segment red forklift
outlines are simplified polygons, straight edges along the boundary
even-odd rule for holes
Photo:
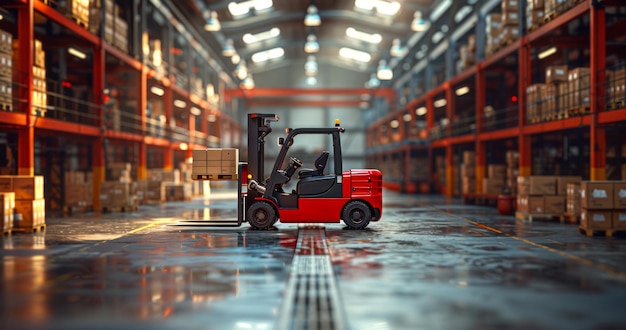
[[[279,220],[284,223],[337,223],[342,220],[349,229],[365,229],[371,221],[379,221],[382,213],[382,173],[375,169],[362,169],[342,170],[342,154],[340,134],[346,132],[337,122],[333,128],[305,128],[287,129],[287,135],[278,139],[280,150],[269,177],[264,177],[265,149],[266,138],[272,131],[270,124],[279,120],[278,115],[253,113],[248,115],[248,163],[239,162],[238,189],[238,215],[236,227],[247,221],[253,229],[269,229]],[[285,168],[281,168],[295,139],[303,135],[326,135],[332,137],[333,154],[327,151],[322,152],[315,161],[313,169],[302,169],[303,163],[296,157],[290,157]],[[298,171],[296,187],[289,192],[283,191],[285,186],[291,179]],[[332,173],[326,170],[329,158],[333,160]]]

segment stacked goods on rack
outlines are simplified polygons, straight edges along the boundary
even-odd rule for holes
[[[572,183],[567,185],[566,200],[566,208],[565,217],[566,221],[575,223],[579,221],[581,213],[581,188],[580,184]]]
[[[120,15],[120,7],[114,3],[114,0],[106,0],[105,7],[105,29],[104,38],[106,42],[111,44],[125,52],[128,52],[128,24]]]
[[[467,45],[463,45],[459,47],[460,71],[464,70],[472,66],[476,63],[476,35],[470,35],[468,39]]]
[[[626,68],[622,68],[611,72],[612,74],[606,80],[608,84],[609,108],[614,109],[622,108],[626,107]],[[626,177],[622,175],[622,179],[626,179]]]
[[[500,38],[502,30],[502,15],[499,13],[491,13],[486,16],[486,54],[491,55],[496,52],[500,43]]]
[[[597,231],[605,232],[607,236],[611,236],[614,231],[626,231],[626,181],[583,181],[581,184],[581,200],[580,231],[588,236],[592,236]]]
[[[435,174],[436,178],[435,179],[436,185],[435,190],[436,192],[445,193],[446,189],[446,167],[447,169],[446,162],[446,158],[443,156],[435,156]]]
[[[511,195],[517,195],[517,178],[519,174],[519,168],[518,170],[519,162],[519,152],[514,150],[510,150],[506,152],[506,177],[505,186]]]
[[[0,176],[0,192],[14,192],[14,214],[13,231],[17,231],[32,232],[39,229],[45,228],[45,210],[44,187],[44,181],[43,176]]]
[[[75,171],[66,171],[64,174],[64,211],[67,212],[86,211],[93,206],[93,176],[91,172]]]
[[[108,165],[106,172],[107,181],[100,183],[100,202],[102,211],[111,211],[115,210],[124,211],[134,211],[138,208],[137,187],[136,183],[132,182],[130,173],[131,173],[131,163],[113,163]]]
[[[568,81],[569,98],[568,103],[569,104],[568,111],[569,114],[583,114],[589,112],[590,100],[590,69],[582,67],[569,70]]]
[[[14,213],[15,203],[15,193],[11,192],[0,192],[0,229],[3,235],[5,233],[10,233],[13,228]]]
[[[520,19],[519,14],[519,0],[503,0],[501,4],[502,14],[502,27],[501,46],[505,46],[510,44],[516,41],[519,37],[519,23]]]
[[[550,66],[546,68],[545,75],[545,81],[549,91],[546,94],[547,103],[542,106],[542,111],[543,113],[541,117],[545,120],[550,120],[564,118],[564,112],[567,108],[568,103],[567,101],[569,88],[568,87],[569,83],[568,82],[569,78],[567,66]]]
[[[77,23],[87,29],[89,25],[90,13],[89,9],[90,5],[90,0],[63,0],[56,3],[66,9],[67,15]]]
[[[13,58],[12,51],[12,35],[6,31],[0,30],[0,110],[7,111],[13,111],[12,100],[12,58]]]
[[[476,192],[476,180],[475,175],[476,171],[475,164],[475,153],[472,151],[463,151],[463,158],[461,166],[461,186],[462,194],[472,194]]]
[[[526,121],[530,124],[539,122],[540,114],[539,108],[540,106],[540,90],[544,89],[544,84],[532,84],[526,88]]]
[[[544,22],[547,22],[555,18],[555,17],[568,10],[576,3],[581,1],[569,0],[544,0]]]
[[[95,34],[99,34],[100,30],[101,14],[102,7],[101,0],[90,0],[88,8],[89,13],[88,14],[88,20],[89,24],[88,29],[91,33]]]
[[[566,209],[566,205],[567,185],[580,183],[581,178],[577,176],[519,176],[517,181],[518,185],[518,195],[517,199],[518,211],[516,215],[518,218],[531,221],[537,218],[550,220],[555,219],[562,219]]]
[[[506,166],[501,164],[489,164],[487,167],[487,177],[483,178],[483,193],[489,195],[498,195],[503,193],[505,185],[506,171]]]
[[[45,116],[47,108],[47,93],[46,78],[45,53],[41,40],[34,40],[34,48],[33,77],[33,85],[32,104],[31,115]],[[13,40],[13,51],[12,64],[17,67],[19,62],[19,41],[16,39]],[[18,72],[14,70],[14,80],[19,80]]]
[[[180,171],[177,169],[149,169],[147,172],[147,190],[145,193],[145,198],[148,203],[162,203],[171,200],[186,200],[190,198],[190,184],[186,182],[181,182],[180,177]]]
[[[533,31],[535,30],[544,23],[544,0],[527,0],[526,11],[526,24],[528,31]]]

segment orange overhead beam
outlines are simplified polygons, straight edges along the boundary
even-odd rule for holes
[[[248,98],[277,97],[307,96],[342,95],[356,95],[354,96],[368,95],[390,97],[395,97],[395,91],[391,88],[380,88],[376,89],[360,88],[255,88],[250,90],[238,89],[225,89],[225,95],[227,100],[233,97]]]

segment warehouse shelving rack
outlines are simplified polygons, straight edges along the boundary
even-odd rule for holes
[[[14,65],[13,98],[13,111],[0,111],[0,125],[3,131],[16,135],[17,166],[14,174],[24,175],[45,174],[35,164],[36,140],[62,136],[66,142],[75,143],[81,150],[87,148],[91,158],[88,162],[80,161],[82,168],[93,171],[94,209],[99,209],[100,182],[105,180],[105,161],[136,161],[136,179],[145,179],[147,168],[154,167],[172,169],[180,162],[190,157],[192,149],[221,146],[221,135],[241,136],[241,128],[235,118],[237,109],[229,109],[226,103],[211,99],[190,88],[191,72],[163,72],[142,59],[141,34],[148,27],[142,23],[129,23],[129,50],[123,50],[106,41],[104,19],[98,24],[97,31],[93,31],[67,13],[57,10],[54,1],[22,0],[6,0],[0,7],[15,14],[15,24],[8,27],[17,43],[15,47],[19,52],[19,63]],[[65,63],[55,48],[65,47],[64,40],[88,51],[92,63],[53,69],[67,72],[68,78],[62,82],[48,81],[49,98],[46,115],[33,112],[33,75],[34,39],[42,37],[43,47],[52,49],[46,56],[55,56],[54,60]],[[155,84],[161,86],[162,115],[159,119],[149,118],[144,110],[148,106],[150,91],[149,87]],[[60,38],[46,40],[45,32],[35,26],[43,21],[71,34],[71,40]],[[237,87],[230,81],[225,81],[215,72],[210,78],[206,68],[215,67],[217,63],[207,63],[201,70],[204,77],[199,78],[221,87]],[[69,97],[61,92],[63,88],[70,89],[74,83],[89,86],[81,97]],[[145,16],[147,1],[118,2]],[[169,20],[166,35],[173,40],[180,30],[173,25],[182,23]],[[197,40],[188,41],[188,54],[202,47]],[[75,82],[71,80],[72,73],[89,71],[81,77],[88,81]],[[107,97],[118,98],[119,106],[114,109],[107,102]],[[164,56],[164,63],[173,63],[169,50]],[[185,104],[180,110],[174,106],[175,98]],[[229,139],[230,146],[237,147],[240,139]],[[117,91],[120,95],[107,95],[106,89]],[[164,48],[170,50],[168,40],[164,40]],[[97,1],[103,6],[114,1]],[[179,84],[182,74],[187,83]],[[101,19],[106,8],[101,7]],[[176,125],[163,125],[165,121]],[[46,148],[42,143],[37,149]],[[148,161],[148,155],[155,159]]]
[[[606,94],[607,40],[617,40],[617,36],[623,36],[624,19],[607,27],[607,7],[620,6],[619,1],[570,0],[570,8],[557,16],[546,20],[544,25],[533,28],[532,32],[522,33],[520,38],[479,61],[464,71],[427,91],[387,114],[368,127],[368,166],[380,166],[385,173],[384,184],[389,189],[407,192],[440,192],[448,196],[459,196],[459,191],[454,182],[457,175],[458,154],[466,149],[476,153],[476,195],[488,198],[482,191],[482,180],[486,175],[486,167],[488,160],[507,149],[519,151],[519,176],[543,173],[533,173],[532,144],[543,136],[558,134],[573,134],[582,136],[589,142],[585,149],[590,169],[583,177],[592,180],[606,180],[607,142],[607,130],[613,130],[615,125],[626,124],[626,109],[622,103],[608,104]],[[534,54],[539,46],[555,41],[550,34],[565,28],[574,21],[580,22],[584,19],[589,21],[589,37],[560,37],[558,47],[585,47],[589,52],[587,65],[590,69],[590,107],[583,112],[535,123],[528,120],[526,90],[532,83],[537,71]],[[459,101],[455,93],[457,87],[470,85],[473,101],[471,106],[473,113],[467,113],[465,105],[455,106]],[[495,74],[496,85],[505,86],[497,79],[507,72],[514,76],[514,82],[508,85],[508,89],[498,90],[492,86]],[[427,177],[412,175],[416,168],[427,165]],[[437,159],[441,160],[442,155],[445,163],[445,172],[437,171]],[[400,175],[393,174],[392,167],[401,168]],[[437,107],[435,102],[445,99],[445,105]],[[616,133],[617,137],[625,143],[623,134]],[[490,107],[494,99],[498,102],[498,106]],[[446,125],[441,124],[442,117],[447,119]],[[405,125],[394,124],[405,121]]]

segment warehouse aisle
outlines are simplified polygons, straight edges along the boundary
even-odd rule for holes
[[[173,226],[180,219],[214,219],[235,217],[233,194],[214,194],[211,199],[143,206],[136,213],[89,214],[72,218],[47,219],[48,227],[45,233],[6,235],[2,241],[0,283],[0,329],[276,329],[282,326],[281,317],[301,307],[317,305],[318,309],[303,309],[311,329],[321,323],[323,315],[329,315],[337,328],[364,329],[553,329],[625,328],[626,322],[621,314],[626,295],[626,238],[583,237],[573,225],[557,223],[529,223],[497,215],[496,209],[464,205],[436,196],[411,196],[387,193],[383,219],[362,231],[346,230],[339,224],[314,229],[282,224],[272,231],[254,231],[247,228],[207,228]],[[312,259],[303,262],[302,251],[316,251]],[[328,313],[324,314],[321,301],[328,296]],[[289,328],[302,329],[305,323],[291,322]]]

